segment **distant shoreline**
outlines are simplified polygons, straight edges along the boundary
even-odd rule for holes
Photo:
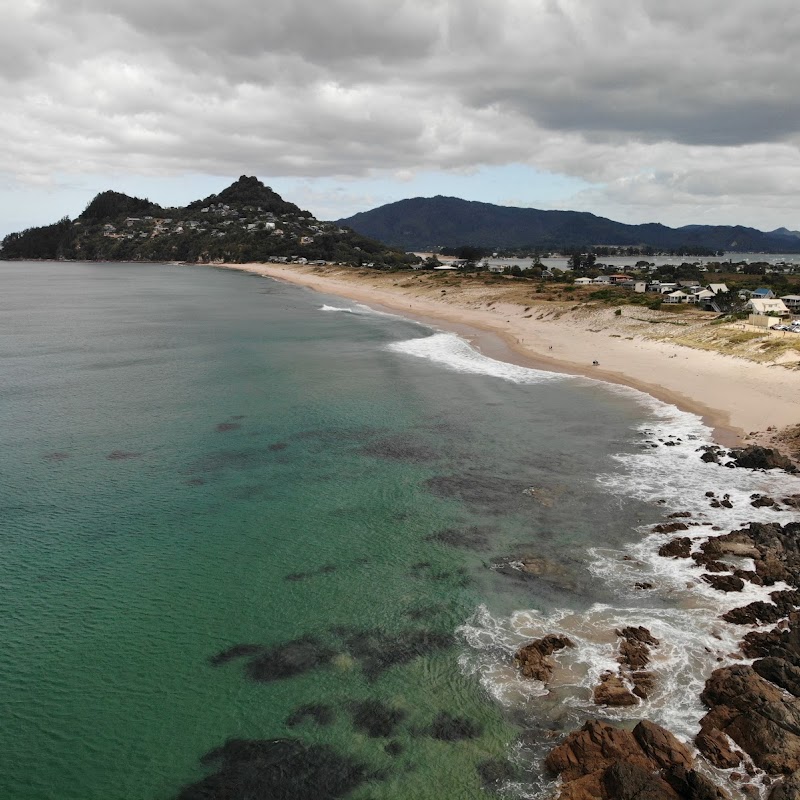
[[[382,308],[418,321],[458,333],[476,345],[484,354],[504,361],[547,370],[590,377],[633,388],[699,416],[714,430],[714,439],[726,447],[745,443],[769,443],[768,427],[783,428],[800,422],[800,372],[673,344],[583,329],[573,320],[565,321],[552,314],[552,304],[546,309],[531,302],[534,311],[551,313],[551,319],[534,319],[534,314],[522,315],[519,305],[495,303],[490,308],[417,292],[416,287],[400,286],[397,274],[264,263],[245,264],[216,264],[212,266],[258,274]]]

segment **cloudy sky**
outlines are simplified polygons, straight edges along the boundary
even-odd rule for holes
[[[792,0],[340,0],[5,0],[0,38],[0,233],[78,214],[96,192],[111,187],[167,204],[181,204],[221,189],[241,174],[254,174],[320,218],[335,218],[406,197],[445,194],[509,205],[587,210],[627,222],[704,223],[800,228],[800,9]]]

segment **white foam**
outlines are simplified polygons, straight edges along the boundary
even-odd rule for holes
[[[653,533],[645,525],[640,529],[641,538],[624,552],[599,547],[588,549],[589,570],[617,593],[617,607],[596,604],[584,612],[558,611],[546,616],[534,611],[518,611],[508,617],[494,618],[482,605],[459,630],[467,645],[459,663],[466,674],[477,675],[487,692],[504,706],[529,707],[538,716],[554,711],[548,696],[555,694],[560,716],[577,727],[600,711],[592,699],[592,690],[605,670],[616,671],[619,641],[614,632],[623,626],[646,626],[661,644],[651,649],[651,662],[646,669],[655,673],[655,687],[647,701],[629,708],[603,708],[602,715],[620,720],[651,719],[690,743],[706,710],[698,698],[711,671],[730,663],[746,662],[737,648],[744,634],[753,628],[723,622],[719,615],[732,608],[758,600],[769,601],[769,592],[787,588],[783,583],[764,588],[747,582],[742,592],[717,592],[700,577],[705,572],[692,559],[667,559],[658,555],[658,549],[672,537]],[[613,469],[598,476],[597,481],[609,494],[663,506],[664,512],[690,511],[691,518],[681,519],[695,524],[675,534],[694,540],[694,550],[702,541],[755,522],[777,522],[783,524],[800,519],[794,508],[751,507],[751,494],[767,494],[776,498],[800,492],[800,478],[774,469],[768,473],[703,462],[698,448],[713,444],[712,431],[698,415],[684,412],[633,388],[499,362],[484,355],[453,333],[437,333],[387,346],[393,352],[424,358],[457,372],[486,375],[523,385],[575,380],[604,383],[608,391],[632,398],[645,408],[651,419],[635,432],[640,449],[612,456]],[[553,655],[558,665],[548,686],[524,678],[511,666],[516,649],[548,633],[566,633],[577,645]],[[541,797],[553,789],[544,778],[520,796]],[[732,507],[711,507],[710,491],[719,501],[727,496]],[[741,559],[731,566],[752,570],[752,560]],[[637,582],[654,584],[652,592],[635,588]],[[652,608],[654,600],[669,603],[669,608]]]
[[[391,351],[429,360],[457,372],[491,376],[518,384],[537,384],[581,379],[574,376],[520,366],[496,360],[482,354],[460,336],[450,333],[439,332],[430,336],[392,343],[386,347]]]
[[[319,310],[326,312],[340,312],[353,313],[353,309],[351,308],[331,306],[324,303]]]

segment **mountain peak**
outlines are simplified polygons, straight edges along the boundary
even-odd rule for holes
[[[235,206],[253,206],[275,214],[292,214],[312,218],[311,212],[304,211],[294,204],[284,200],[280,195],[267,186],[255,176],[242,175],[229,186],[218,193],[201,200],[191,203],[188,208],[197,208],[219,203]]]
[[[147,199],[138,198],[114,191],[110,190],[97,194],[78,218],[86,221],[114,218],[129,214],[138,214],[151,209],[158,210],[158,206]]]

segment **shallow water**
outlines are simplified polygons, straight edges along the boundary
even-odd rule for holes
[[[700,463],[695,450],[710,434],[698,420],[625,388],[493,362],[452,336],[368,308],[241,273],[174,265],[4,264],[0,304],[0,470],[2,477],[0,693],[9,711],[1,732],[0,794],[22,800],[167,798],[215,771],[199,759],[231,738],[295,738],[335,750],[314,764],[322,777],[353,761],[363,766],[347,797],[480,797],[489,762],[513,761],[512,795],[531,796],[546,790],[537,761],[545,731],[563,731],[593,714],[588,687],[612,654],[614,626],[645,623],[668,644],[653,653],[660,686],[649,705],[617,714],[630,719],[645,714],[689,737],[702,712],[693,696],[703,674],[737,638],[713,619],[725,603],[686,566],[653,556],[663,538],[646,535],[671,510],[703,509],[705,528],[762,518],[789,519],[789,515],[746,506],[752,491],[798,491],[796,482]],[[580,646],[560,656],[553,694],[520,679],[507,667],[515,646],[554,629],[567,631]],[[546,565],[537,577],[497,568],[522,555]],[[734,510],[706,509],[705,489],[723,489],[734,499]],[[652,448],[645,443],[672,435],[680,446]],[[376,732],[366,721],[384,713],[385,725]],[[443,712],[470,722],[448,728]],[[657,585],[645,593],[632,587],[644,579]]]

